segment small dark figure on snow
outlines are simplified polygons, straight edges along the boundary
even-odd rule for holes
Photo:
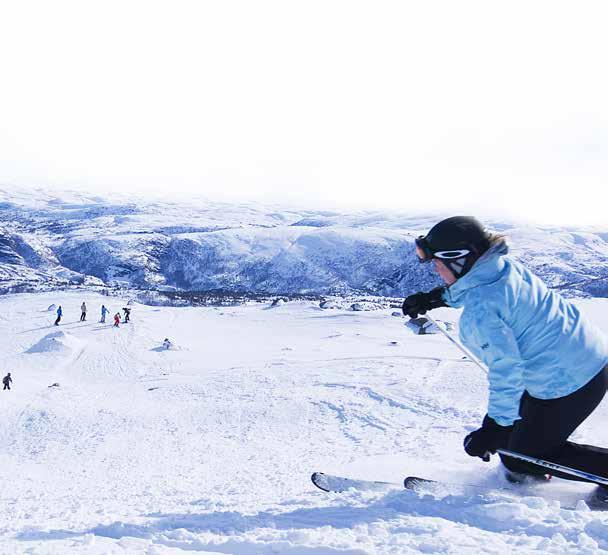
[[[422,262],[432,262],[446,286],[411,295],[404,300],[403,312],[412,319],[435,308],[447,306],[463,309],[460,321],[460,339],[489,369],[489,404],[481,427],[464,437],[464,449],[468,455],[487,461],[499,449],[505,449],[608,478],[608,449],[571,442],[568,437],[594,412],[608,390],[608,342],[601,332],[589,322],[577,306],[547,287],[541,280],[508,254],[509,249],[504,237],[488,232],[476,218],[457,216],[438,222],[427,235],[415,239],[417,254]],[[501,459],[511,479],[518,480],[525,474],[542,478],[547,469],[500,454]],[[601,486],[596,495],[608,502],[608,487]],[[572,480],[581,479],[554,470],[554,476]]]
[[[3,383],[4,387],[3,390],[9,390],[11,389],[10,384],[13,381],[9,372],[3,379]]]
[[[56,315],[57,313],[57,317],[54,323],[55,326],[58,326],[61,320],[62,316],[62,309],[61,305],[57,308]]]
[[[130,320],[130,315],[131,309],[127,307],[123,307],[124,315],[124,323],[128,323]]]
[[[172,342],[168,339],[170,338],[165,338],[163,342],[163,347],[167,350],[171,349],[172,345]]]
[[[85,302],[83,302],[81,306],[81,316],[80,320],[81,322],[86,321],[86,319],[87,307]]]
[[[103,323],[107,322],[106,321],[106,316],[109,312],[109,310],[104,306],[106,305],[102,305],[101,310],[101,318],[100,322]]]
[[[114,316],[114,327],[119,327],[121,316],[120,318],[120,313],[117,312]]]

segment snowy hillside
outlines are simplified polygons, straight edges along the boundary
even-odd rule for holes
[[[206,291],[259,294],[347,294],[401,296],[437,283],[429,268],[416,263],[412,246],[413,237],[427,231],[439,216],[423,218],[404,215],[371,213],[343,214],[259,206],[212,203],[196,200],[172,203],[115,195],[107,198],[71,193],[57,195],[41,191],[19,192],[0,190],[0,291],[16,291],[43,286],[52,288],[68,284],[85,284],[167,290]],[[509,234],[516,254],[552,285],[567,288],[570,292],[602,296],[608,295],[608,230],[518,227],[501,222],[488,222],[493,229]]]
[[[464,455],[461,438],[478,425],[486,409],[486,377],[441,335],[416,336],[389,312],[322,311],[313,302],[292,302],[273,308],[259,304],[227,308],[159,308],[133,304],[132,322],[118,328],[98,323],[98,309],[107,297],[64,292],[13,295],[0,298],[2,370],[13,373],[13,390],[3,392],[0,408],[0,515],[0,553],[165,554],[192,553],[250,555],[363,555],[424,553],[608,553],[608,513],[591,512],[582,501],[590,486],[568,486],[555,480],[542,491],[519,496],[508,492],[454,493],[444,499],[400,490],[326,494],[314,488],[308,478],[314,470],[398,483],[407,473],[489,485],[502,484],[495,459],[489,465]],[[608,446],[607,402],[575,435],[579,441]],[[579,300],[590,317],[608,333],[608,300]],[[60,328],[52,326],[52,304],[63,306],[64,318]],[[458,311],[440,308],[436,316],[457,324]],[[89,322],[78,323],[81,301],[89,305]],[[111,315],[127,300],[110,299]],[[167,335],[174,344],[169,351],[160,345]]]

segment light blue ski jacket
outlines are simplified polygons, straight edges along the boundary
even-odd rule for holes
[[[471,270],[446,290],[443,297],[448,306],[464,308],[460,321],[460,339],[489,369],[489,398],[488,415],[501,425],[509,425],[519,418],[520,399],[525,389],[533,397],[541,399],[553,399],[569,395],[590,381],[608,362],[608,338],[588,321],[576,306],[548,288],[540,279],[508,255],[508,247],[503,240],[489,249],[475,264]]]

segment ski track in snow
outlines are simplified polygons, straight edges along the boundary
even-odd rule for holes
[[[461,438],[478,425],[486,410],[486,377],[441,336],[413,336],[389,310],[364,313],[342,311],[320,312],[312,303],[296,302],[268,310],[262,305],[222,308],[160,308],[135,305],[131,322],[117,329],[97,321],[102,301],[115,313],[127,301],[81,292],[1,297],[3,370],[13,372],[13,390],[2,394],[0,426],[0,464],[5,476],[0,485],[0,553],[203,553],[317,555],[361,555],[419,553],[608,553],[608,513],[590,512],[582,502],[575,511],[562,508],[584,498],[590,486],[551,483],[543,496],[517,497],[506,492],[473,495],[448,492],[444,498],[407,491],[322,493],[309,482],[314,470],[360,478],[399,482],[408,474],[490,485],[501,484],[496,459],[489,465],[464,455]],[[606,402],[574,436],[580,441],[608,446]],[[594,320],[608,332],[607,300],[580,301]],[[44,309],[52,303],[63,305],[65,317],[59,329],[52,326],[54,314]],[[81,300],[87,300],[90,322],[77,322]],[[457,322],[458,312],[441,308],[440,318]],[[176,343],[175,351],[158,349],[166,335]],[[55,339],[47,337],[58,330],[65,333]]]

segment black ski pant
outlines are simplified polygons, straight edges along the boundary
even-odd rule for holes
[[[587,445],[578,444],[568,441],[569,437],[600,403],[608,388],[608,365],[585,385],[571,394],[557,399],[543,400],[532,397],[528,392],[524,392],[520,405],[520,420],[516,421],[507,448],[510,450],[608,478],[608,449]],[[560,478],[578,481],[588,481],[557,471],[549,471],[543,467],[501,455],[502,463],[511,471],[536,475],[549,473]]]
[[[80,320],[82,323],[82,321],[86,321],[86,312],[82,312]]]
[[[56,320],[54,324],[55,325],[57,326],[57,324],[58,326],[61,319],[61,316],[59,315]]]
[[[11,389],[9,384],[5,383],[4,386],[3,390],[8,390],[6,389],[10,390]]]

